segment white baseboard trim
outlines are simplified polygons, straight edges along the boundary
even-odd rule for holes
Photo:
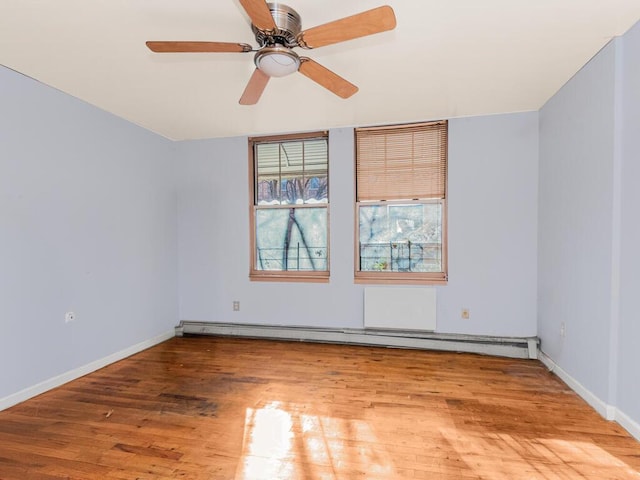
[[[615,419],[617,423],[618,423],[634,437],[640,442],[640,425],[618,409],[615,409]]]
[[[549,357],[542,351],[540,351],[538,356],[540,360],[549,370],[557,375],[561,379],[575,392],[582,398],[603,417],[608,420],[615,420],[615,414],[616,408],[603,401],[584,386],[559,366]]]
[[[148,340],[144,341],[108,356],[49,379],[10,395],[0,399],[0,411],[8,408],[57,387],[107,366],[165,341],[175,336],[175,330],[173,329]]]
[[[636,439],[640,442],[640,424],[631,418],[615,406],[607,404],[586,388],[560,367],[549,357],[544,352],[540,351],[538,356],[542,363],[546,365],[549,370],[556,374],[561,379],[574,391],[602,416],[609,421],[615,421],[626,430]]]
[[[344,329],[248,324],[238,324],[191,321],[183,320],[176,329],[176,335],[190,334],[195,335],[214,335],[330,343],[356,344],[397,348],[409,348],[465,352],[516,358],[532,358],[531,346],[538,343],[538,338],[512,337],[497,337],[455,334],[442,334],[425,332],[367,329]]]

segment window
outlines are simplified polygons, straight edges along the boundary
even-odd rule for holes
[[[253,138],[249,140],[250,148],[251,208],[251,264],[250,279],[255,280],[269,280],[328,281],[329,274],[328,227],[328,137],[326,132],[310,134]]]
[[[416,124],[356,129],[356,255],[355,278],[358,283],[445,283],[447,278],[446,210],[447,162],[447,121]]]

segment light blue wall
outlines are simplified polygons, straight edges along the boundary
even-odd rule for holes
[[[0,399],[41,382],[88,364],[169,331],[177,322],[177,201],[175,193],[172,144],[160,137],[10,70],[0,67],[0,333]],[[76,321],[65,325],[64,316],[68,310],[76,313]]]
[[[330,161],[331,279],[329,284],[249,282],[248,176],[247,143],[246,137],[179,143],[176,151],[181,161],[179,195],[180,318],[186,320],[356,328],[363,328],[362,285],[353,284],[354,200],[353,129],[330,130]],[[451,120],[449,134],[449,246],[450,278],[447,286],[438,287],[437,331],[512,336],[527,336],[536,334],[536,256],[538,115],[534,112]],[[459,310],[470,308],[471,319],[462,321]],[[241,312],[232,312],[232,300],[241,301]]]
[[[538,330],[543,350],[565,370],[601,399],[608,397],[609,353],[609,336],[611,325],[611,306],[613,185],[615,88],[615,43],[610,43],[553,97],[540,111],[540,152],[538,238],[539,259],[538,282]],[[562,322],[566,327],[566,336],[562,338],[560,332]]]
[[[617,397],[618,405],[623,412],[640,424],[640,331],[640,311],[638,307],[638,300],[640,292],[640,61],[640,24],[638,24],[624,36],[622,48],[622,144],[620,152],[622,157],[621,262],[620,301],[619,355],[618,363],[619,375],[617,382]]]
[[[613,416],[638,437],[640,433],[640,351],[637,346],[640,333],[637,300],[640,289],[640,224],[637,219],[640,208],[640,89],[640,23],[622,37],[614,40],[595,57],[540,110],[540,134],[539,213],[538,330],[544,352],[576,381],[596,396]],[[560,325],[565,322],[566,338],[560,336]]]
[[[449,281],[447,286],[439,289],[441,331],[447,332],[507,336],[536,336],[537,286],[537,214],[538,112],[526,113],[467,118],[451,120],[449,132]],[[471,322],[459,319],[461,306],[468,306],[471,311]]]

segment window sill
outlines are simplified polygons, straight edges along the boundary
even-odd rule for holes
[[[387,272],[355,272],[354,283],[359,284],[376,284],[399,285],[446,285],[448,281],[447,275],[442,273],[425,275],[421,273]]]
[[[267,282],[283,282],[306,283],[329,283],[329,272],[276,272],[256,271],[249,274],[250,281]]]

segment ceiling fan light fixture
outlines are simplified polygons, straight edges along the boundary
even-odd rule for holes
[[[255,63],[257,68],[270,77],[282,77],[298,71],[301,62],[299,57],[295,52],[288,48],[281,46],[272,46],[263,48],[255,55]]]

